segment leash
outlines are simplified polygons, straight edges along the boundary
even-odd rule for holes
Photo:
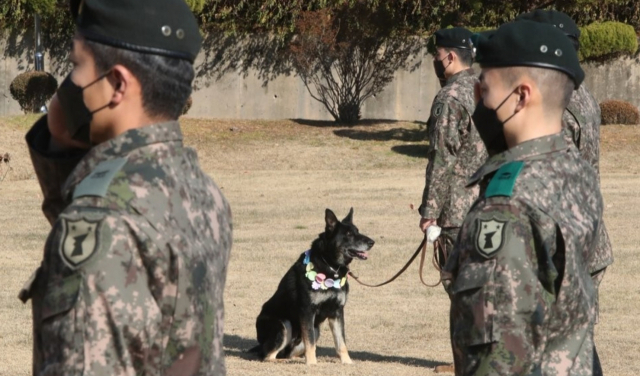
[[[347,273],[360,284],[369,287],[380,287],[392,282],[405,272],[419,254],[421,254],[421,258],[419,268],[419,274],[422,284],[428,287],[437,287],[442,281],[441,277],[436,284],[432,285],[425,283],[423,279],[423,268],[427,246],[426,235],[414,253],[405,265],[401,269],[401,270],[388,280],[384,282],[374,285],[365,283],[359,280],[359,279],[351,270]],[[433,243],[434,249],[432,260],[434,266],[438,271],[442,270],[439,264],[441,257],[442,261],[446,262],[446,257],[443,246],[440,240],[438,239]]]

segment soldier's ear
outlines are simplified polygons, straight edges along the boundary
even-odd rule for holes
[[[532,86],[529,82],[525,81],[517,88],[516,87],[515,93],[518,97],[517,98],[517,103],[515,109],[516,112],[518,112],[528,105],[531,100],[532,92]]]
[[[117,65],[112,68],[112,72],[107,76],[107,78],[111,84],[114,89],[111,100],[111,104],[117,105],[123,101],[127,90],[131,90],[131,87],[134,83],[134,78],[132,74],[128,69],[121,65]]]

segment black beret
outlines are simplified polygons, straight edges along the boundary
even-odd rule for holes
[[[516,21],[527,20],[549,24],[554,26],[563,31],[566,35],[579,40],[581,33],[580,29],[570,16],[562,12],[554,10],[546,10],[538,9],[531,12],[522,14],[515,18]]]
[[[472,49],[471,37],[473,34],[472,32],[464,28],[460,27],[455,27],[453,28],[443,29],[439,30],[434,34],[435,38],[435,45],[438,47],[445,47],[465,49]]]
[[[477,46],[478,40],[480,38],[489,38],[495,33],[497,29],[489,29],[491,30],[487,30],[475,33],[471,36],[472,45]]]
[[[184,0],[71,0],[71,11],[76,23],[77,30],[85,39],[119,48],[145,53],[167,56],[187,60],[193,63],[200,49],[202,42],[202,38],[194,15]]]
[[[557,28],[547,24],[525,20],[505,24],[493,32],[475,36],[476,42],[476,62],[483,67],[498,67],[527,66],[559,70],[568,75],[574,82],[577,89],[586,76],[580,66],[577,54],[570,40]]]

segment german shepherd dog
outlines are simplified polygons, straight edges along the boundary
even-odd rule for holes
[[[343,363],[352,363],[347,350],[345,338],[344,313],[349,287],[347,280],[348,266],[354,258],[365,260],[375,241],[359,233],[358,228],[352,223],[353,207],[348,214],[341,222],[329,208],[325,212],[326,229],[311,243],[311,249],[303,253],[283,277],[275,293],[264,305],[256,321],[257,337],[259,345],[249,351],[258,352],[264,361],[272,361],[278,358],[290,358],[304,355],[308,364],[316,364],[316,343],[319,336],[319,325],[327,319],[333,335],[336,350]]]

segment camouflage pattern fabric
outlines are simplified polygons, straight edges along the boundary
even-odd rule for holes
[[[570,102],[563,114],[563,132],[567,141],[573,143],[578,149],[582,158],[586,161],[597,171],[599,180],[599,160],[601,113],[599,105],[593,96],[583,83],[579,88],[573,92]],[[595,256],[589,264],[589,270],[592,275],[597,288],[603,277],[606,267],[612,264],[614,260],[611,242],[604,222],[600,228],[600,234]]]
[[[563,133],[566,139],[577,147],[582,157],[599,173],[599,148],[601,117],[600,107],[595,99],[583,83],[578,89],[574,91],[571,97],[570,102],[563,114]]]
[[[22,301],[32,299],[34,327],[34,375],[222,375],[226,374],[222,344],[223,332],[223,293],[232,239],[230,206],[216,185],[200,168],[195,151],[183,145],[178,122],[168,122],[131,130],[92,148],[75,167],[58,195],[66,202],[63,212],[54,212],[61,205],[51,205],[46,217],[55,218],[52,230],[46,242],[42,264],[20,294]],[[73,158],[53,160],[30,143],[33,159],[44,192],[55,192],[60,182],[57,174],[48,182],[45,168],[60,167],[57,171],[70,171],[68,163],[77,163]],[[45,117],[31,132],[47,132]]]
[[[582,159],[573,145],[568,144],[559,133],[525,142],[489,159],[472,178],[469,184],[491,181],[483,196],[476,201],[465,219],[456,246],[442,273],[451,301],[450,321],[456,375],[591,375],[593,364],[593,329],[595,321],[595,287],[586,266],[593,257],[602,213],[602,199],[599,192],[596,172]],[[490,188],[495,178],[497,183],[511,182],[511,191],[497,191]],[[521,169],[515,172],[508,170],[514,166]]]
[[[442,228],[440,236],[441,243],[441,251],[439,254],[438,258],[441,268],[443,268],[445,260],[450,256],[453,251],[454,246],[458,236],[460,229],[458,226],[453,228]]]
[[[425,186],[419,212],[423,218],[436,219],[439,227],[460,227],[469,208],[478,196],[479,191],[477,187],[465,188],[466,181],[481,165],[487,158],[486,150],[471,118],[475,108],[474,93],[474,84],[478,81],[471,68],[460,72],[449,78],[446,85],[440,90],[434,99],[428,124],[429,140],[428,164],[426,170]]]

